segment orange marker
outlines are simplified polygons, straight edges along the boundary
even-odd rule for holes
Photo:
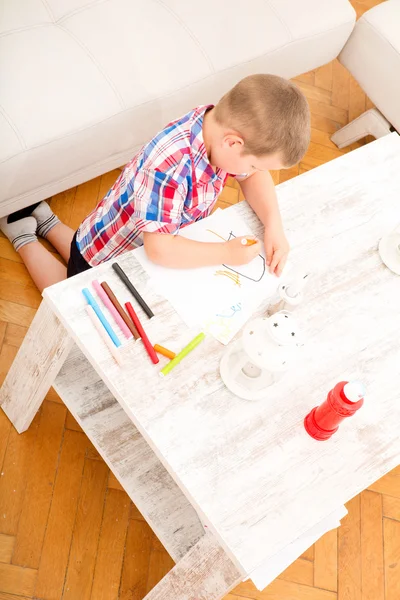
[[[257,243],[257,240],[248,238],[244,238],[241,240],[241,244],[247,246],[251,246]]]
[[[161,354],[166,357],[172,359],[174,359],[176,355],[175,353],[157,344],[154,345],[154,350],[160,354]]]

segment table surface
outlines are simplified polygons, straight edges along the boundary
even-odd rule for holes
[[[250,403],[233,395],[223,384],[219,374],[219,363],[225,348],[210,336],[166,378],[159,377],[159,369],[168,361],[162,358],[158,367],[151,364],[141,342],[127,342],[121,350],[127,364],[121,368],[112,360],[88,318],[81,289],[96,279],[108,282],[121,302],[133,299],[107,263],[46,289],[43,296],[186,495],[244,573],[249,573],[334,510],[397,465],[400,460],[400,404],[398,400],[400,352],[399,279],[382,264],[377,249],[379,239],[400,221],[400,137],[394,133],[278,186],[277,190],[286,230],[292,246],[292,265],[312,271],[304,303],[295,311],[306,340],[297,365],[267,391],[265,400]],[[361,379],[367,387],[366,407],[344,423],[329,442],[315,442],[304,431],[303,418],[339,380]],[[157,315],[149,321],[138,307],[138,313],[152,342],[178,351],[199,332],[188,329],[168,302],[156,293],[132,251],[117,259]],[[243,217],[256,235],[261,233],[261,225],[245,201],[229,209]]]

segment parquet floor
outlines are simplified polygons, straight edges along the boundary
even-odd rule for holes
[[[42,599],[51,600],[140,600],[174,564],[56,394],[51,390],[29,430],[24,435],[18,435],[0,410],[0,600]],[[400,468],[397,468],[348,504],[349,513],[340,528],[323,537],[261,594],[249,583],[241,583],[226,600],[400,600]],[[295,79],[309,99],[312,113],[312,140],[309,150],[300,165],[286,171],[273,173],[276,184],[342,155],[328,138],[335,130],[371,106],[361,89],[338,62],[334,62]],[[4,378],[40,302],[40,297],[18,256],[5,238],[0,236],[0,384]],[[119,172],[115,171],[53,197],[50,204],[61,219],[75,228],[114,182]],[[219,203],[222,208],[240,200],[240,194],[234,182],[229,182]],[[375,0],[361,0],[352,2],[359,14],[379,2]]]

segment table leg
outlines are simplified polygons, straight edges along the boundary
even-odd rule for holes
[[[243,576],[211,533],[207,532],[199,541],[153,589],[145,596],[144,600],[220,600],[234,587],[243,580]]]
[[[21,433],[28,428],[67,356],[73,344],[72,339],[43,299],[14,361],[0,390],[0,405],[18,432]]]

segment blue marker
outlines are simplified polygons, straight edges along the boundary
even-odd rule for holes
[[[114,332],[106,318],[102,312],[96,301],[91,293],[88,288],[83,288],[82,292],[86,299],[88,303],[92,307],[100,321],[104,327],[111,339],[117,348],[122,345],[120,341]]]

